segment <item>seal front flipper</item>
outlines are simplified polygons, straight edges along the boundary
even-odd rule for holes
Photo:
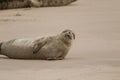
[[[34,44],[33,49],[33,54],[35,54],[44,46],[46,46],[44,45],[48,42],[38,42]]]

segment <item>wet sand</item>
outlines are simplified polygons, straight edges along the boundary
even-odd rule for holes
[[[65,60],[52,61],[38,60],[22,60],[8,59],[8,58],[4,56],[0,56],[0,80],[120,80],[120,4],[119,6],[120,1],[118,0],[80,0],[68,6],[60,7],[33,8],[29,9],[28,8],[20,9],[16,9],[6,10],[0,11],[0,41],[10,40],[11,39],[18,38],[35,37],[39,36],[56,34],[60,32],[65,29],[72,29],[76,34],[76,39],[70,51]]]

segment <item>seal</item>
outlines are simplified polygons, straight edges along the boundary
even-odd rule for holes
[[[8,58],[19,59],[36,59],[51,60],[60,60],[64,59],[68,52],[71,46],[74,39],[75,39],[75,35],[72,30],[64,30],[64,31],[57,35],[53,36],[42,37],[36,38],[20,39],[15,39],[3,42],[2,43],[0,48],[1,50],[1,54],[10,57]]]
[[[76,1],[77,0],[0,0],[0,10],[9,9],[21,8],[34,7],[44,7],[57,6],[64,6]]]

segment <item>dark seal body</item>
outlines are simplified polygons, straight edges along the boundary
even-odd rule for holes
[[[67,5],[77,0],[0,0],[0,8],[1,10],[8,9],[22,8],[33,7],[44,7],[57,6],[62,6]]]
[[[0,0],[0,8],[1,10],[8,9],[22,8],[31,7],[31,1],[29,0]]]
[[[72,37],[71,40],[68,41],[68,38],[70,37],[65,36],[61,33],[60,35],[55,36],[51,36],[39,38],[32,39],[28,38],[30,39],[15,39],[8,41],[2,42],[1,46],[1,50],[0,52],[1,54],[9,57],[9,58],[20,59],[37,59],[52,60],[59,60],[64,59],[68,52],[71,46],[72,41]]]

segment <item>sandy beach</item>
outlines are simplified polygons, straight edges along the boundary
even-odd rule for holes
[[[0,41],[4,41],[12,39],[20,38],[35,37],[47,35],[52,35],[57,34],[66,29],[70,29],[74,31],[76,35],[76,39],[73,44],[70,51],[65,60],[50,61],[40,60],[22,60],[10,59],[6,57],[1,55],[0,58],[0,80],[120,80],[120,4],[119,6],[120,0],[78,0],[78,1],[68,6],[56,7],[33,8],[23,8],[19,9],[1,10],[0,13]]]

